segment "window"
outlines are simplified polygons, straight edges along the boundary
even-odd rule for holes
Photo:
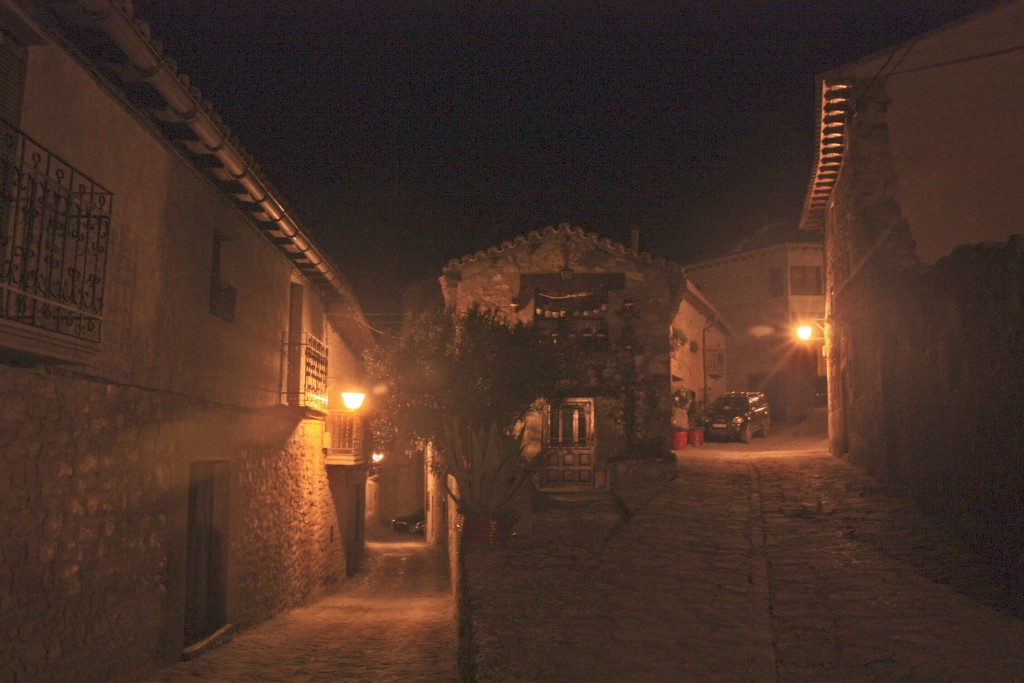
[[[282,378],[282,397],[284,404],[307,407],[320,411],[327,411],[327,384],[328,348],[326,344],[315,336],[303,330],[304,290],[302,285],[295,283],[290,283],[289,328],[283,335],[284,374]]]
[[[20,118],[23,97],[26,62],[26,51],[24,46],[18,44],[14,38],[6,31],[0,30],[0,119],[14,125],[20,125]]]
[[[362,447],[361,429],[359,429],[359,416],[353,411],[333,411],[328,414],[326,426],[326,433],[329,440],[329,448],[347,453],[354,453],[360,451]]]
[[[707,375],[713,379],[719,379],[725,375],[725,350],[721,347],[709,347],[705,349],[705,364]]]
[[[605,318],[608,308],[607,292],[603,290],[561,293],[537,291],[534,296],[534,323],[542,333],[549,335],[556,342],[562,339],[572,340],[589,348],[597,350],[606,350],[608,346],[608,326]]]
[[[361,416],[354,411],[331,411],[326,414],[324,457],[325,465],[336,465],[354,467],[365,465],[367,460],[364,445],[364,424]]]
[[[823,295],[822,285],[821,266],[790,266],[790,295]]]
[[[549,446],[587,446],[591,437],[589,430],[589,422],[590,418],[589,403],[581,402],[556,402],[551,406],[549,414]]]
[[[74,362],[83,361],[96,352],[100,339],[113,194],[17,129],[0,122],[0,346],[28,356]]]
[[[216,233],[213,238],[211,266],[211,277],[209,310],[212,315],[228,322],[234,322],[236,296],[236,289],[221,278],[223,246],[227,240]]]

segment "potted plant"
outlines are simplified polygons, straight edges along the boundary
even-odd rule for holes
[[[672,427],[672,450],[680,450],[685,449],[688,443],[688,432],[687,428],[673,424]]]
[[[707,420],[707,408],[704,400],[693,400],[688,411],[688,440],[691,445],[704,445],[705,439],[705,428]]]
[[[672,393],[672,400],[674,420],[672,427],[673,433],[672,449],[677,450],[685,448],[688,442],[688,428],[682,424],[685,419],[687,425],[691,425],[688,416],[695,402],[695,396],[693,392],[684,388],[679,388]]]

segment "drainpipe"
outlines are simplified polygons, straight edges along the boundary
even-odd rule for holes
[[[323,256],[313,245],[253,169],[253,165],[239,151],[240,145],[223,132],[210,116],[212,109],[204,106],[198,89],[189,87],[188,76],[177,73],[172,61],[162,59],[160,42],[151,41],[148,25],[142,21],[134,21],[129,15],[131,10],[110,0],[76,0],[87,18],[103,30],[128,58],[144,80],[154,87],[165,100],[176,118],[189,127],[210,153],[217,157],[232,179],[242,186],[252,201],[260,207],[292,245],[339,294],[350,300],[352,296],[342,277],[328,264]]]
[[[703,402],[706,408],[708,401],[708,379],[706,363],[707,359],[707,350],[706,341],[708,329],[714,324],[715,320],[713,317],[708,317],[702,329],[702,342],[701,347],[703,355],[702,362],[703,384]]]

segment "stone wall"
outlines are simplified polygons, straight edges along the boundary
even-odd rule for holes
[[[907,222],[903,220],[894,192],[893,171],[889,154],[884,91],[874,90],[871,98],[858,89],[859,103],[842,178],[829,211],[826,235],[826,315],[831,321],[827,352],[829,373],[830,437],[834,454],[849,454],[851,460],[879,477],[886,474],[890,459],[885,456],[887,447],[881,420],[884,413],[880,356],[895,295],[908,287],[920,268]],[[859,86],[878,88],[869,83]]]
[[[296,604],[345,574],[344,558],[319,446],[321,425],[283,412],[256,414],[139,388],[101,382],[64,370],[0,368],[0,473],[4,494],[0,499],[0,670],[7,680],[36,681],[137,680],[142,672],[179,658],[183,637],[189,461],[222,459],[230,463],[227,581],[228,620],[244,627]]]
[[[900,297],[886,342],[891,346],[880,353],[886,414],[881,420],[888,438],[886,474],[896,483],[913,491],[926,507],[954,518],[996,564],[1008,568],[1015,581],[1024,579],[1024,451],[1024,368],[1020,360],[1024,345],[1024,239],[1012,239],[1008,243],[962,247],[935,265],[913,288]]]
[[[963,246],[931,267],[921,265],[897,195],[898,175],[890,161],[885,92],[864,93],[862,83],[857,87],[858,105],[842,177],[828,215],[828,313],[832,321],[828,350],[830,394],[830,435],[832,450],[880,479],[913,492],[922,506],[955,521],[1006,580],[1020,583],[1024,574],[1024,463],[1021,456],[1024,374],[1020,361],[1024,345],[1024,260],[1019,236],[1006,243]]]
[[[690,339],[701,340],[702,316],[677,316],[682,298],[683,274],[680,266],[634,251],[567,224],[560,224],[450,263],[440,279],[446,305],[462,308],[477,304],[501,311],[510,311],[525,324],[534,323],[534,307],[519,300],[533,295],[522,283],[522,277],[541,274],[558,277],[563,269],[569,269],[568,282],[584,282],[587,277],[614,276],[619,282],[607,290],[608,305],[604,318],[613,347],[620,340],[627,325],[633,328],[641,347],[634,360],[641,376],[659,382],[664,389],[665,416],[662,437],[671,438],[667,401],[671,391],[671,368],[670,327],[674,321],[693,327],[685,330]],[[596,452],[595,485],[605,486],[604,461],[621,452],[622,441],[617,409],[610,397],[602,397],[596,404],[595,434]],[[535,442],[527,446],[532,453],[540,448]],[[711,335],[719,339],[721,332],[716,329]]]

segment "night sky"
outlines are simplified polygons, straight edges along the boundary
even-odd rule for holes
[[[630,225],[641,228],[641,249],[684,264],[719,255],[766,221],[797,220],[814,154],[814,76],[993,4],[993,0],[824,0],[813,2],[702,1],[698,2],[408,2],[308,0],[135,0],[135,9],[254,156],[328,258],[345,273],[370,314],[390,312],[402,287],[436,274],[447,261],[550,224],[568,222],[628,244]]]

